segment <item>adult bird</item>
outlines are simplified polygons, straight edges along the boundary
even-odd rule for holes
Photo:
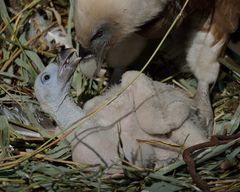
[[[114,52],[116,46],[121,46],[124,41],[127,49],[128,47],[126,41],[136,34],[149,39],[158,39],[162,38],[182,8],[186,0],[94,0],[75,0],[75,14],[74,21],[77,38],[83,48],[90,51],[97,57],[98,70],[103,62]],[[236,30],[239,24],[240,12],[240,0],[190,0],[180,19],[177,24],[173,33],[176,37],[180,34],[184,34],[181,38],[176,38],[180,48],[184,46],[185,60],[198,81],[198,86],[195,98],[198,103],[199,110],[203,117],[208,119],[205,123],[210,125],[212,120],[212,111],[209,96],[209,85],[215,82],[217,78],[219,70],[219,64],[217,60],[229,38],[230,34]],[[124,58],[124,53],[118,52],[115,60]],[[131,51],[128,51],[128,55],[131,55]]]

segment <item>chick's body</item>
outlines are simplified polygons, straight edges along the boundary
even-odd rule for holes
[[[73,160],[80,163],[95,164],[102,164],[108,167],[114,162],[124,159],[132,163],[141,167],[160,167],[171,162],[178,157],[179,153],[174,150],[170,150],[163,147],[147,143],[146,141],[156,141],[160,140],[169,143],[183,145],[187,147],[207,140],[206,131],[200,126],[201,120],[194,109],[195,105],[193,100],[189,99],[183,92],[171,86],[153,81],[142,73],[137,80],[133,83],[117,98],[82,124],[71,134],[67,138],[71,145]],[[69,94],[70,88],[70,78],[77,65],[78,59],[71,60],[71,52],[66,54],[64,51],[63,57],[59,63],[51,63],[37,78],[35,84],[35,93],[38,100],[44,111],[50,114],[56,121],[62,130],[83,118],[88,114],[128,85],[139,72],[133,71],[126,72],[123,76],[121,84],[113,87],[106,91],[103,95],[95,97],[87,102],[82,109],[75,104]]]

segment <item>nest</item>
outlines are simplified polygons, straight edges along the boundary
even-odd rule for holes
[[[0,162],[0,191],[143,191],[147,192],[160,191],[239,191],[240,183],[240,138],[239,132],[240,114],[239,96],[240,84],[240,66],[239,60],[240,54],[228,49],[220,62],[222,66],[218,80],[212,91],[211,95],[215,117],[214,122],[214,132],[220,136],[213,136],[209,142],[190,147],[183,152],[183,160],[179,160],[159,170],[150,170],[142,169],[125,162],[113,165],[118,171],[113,174],[103,167],[78,164],[71,161],[71,155],[69,147],[64,143],[64,134],[56,138],[51,134],[56,125],[47,115],[42,112],[34,96],[33,89],[34,81],[37,75],[56,54],[61,48],[61,44],[70,45],[75,44],[73,24],[71,19],[73,11],[73,5],[61,0],[44,1],[38,0],[11,0],[7,2],[0,1],[0,46],[0,113],[0,138],[1,151]],[[72,93],[76,102],[82,104],[91,97],[101,93],[108,83],[108,75],[112,71],[107,68],[102,70],[103,74],[94,80],[89,80],[77,70],[74,76]],[[190,96],[195,94],[196,82],[192,75],[185,72],[175,73],[171,70],[166,72],[166,78],[160,80],[173,84],[187,91]],[[151,64],[168,62],[169,68],[173,68],[170,62],[157,55],[150,64],[148,73],[151,73]],[[153,72],[159,71],[154,68]]]

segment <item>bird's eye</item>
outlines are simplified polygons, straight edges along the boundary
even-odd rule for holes
[[[44,78],[45,82],[46,81],[50,79],[50,75],[45,75]]]
[[[98,30],[95,34],[91,39],[91,41],[92,41],[99,38],[103,36],[103,30]]]
[[[43,74],[41,80],[43,84],[47,81],[50,80],[50,75],[48,74]]]

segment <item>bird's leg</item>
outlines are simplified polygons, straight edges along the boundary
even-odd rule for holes
[[[215,82],[217,78],[219,70],[219,64],[217,60],[223,47],[223,42],[225,41],[224,37],[217,39],[214,35],[214,29],[210,28],[208,31],[207,29],[200,31],[196,32],[193,37],[187,53],[187,61],[189,65],[191,70],[194,74],[198,81],[197,91],[195,96],[195,100],[197,104],[202,122],[203,126],[208,129],[208,136],[210,136],[212,132],[212,123],[213,115],[209,95],[209,85]]]
[[[207,129],[207,132],[208,136],[211,136],[213,129],[213,113],[210,100],[209,91],[209,87],[208,83],[201,81],[198,83],[197,91],[194,98],[198,111],[198,115],[200,119],[201,125],[202,127]]]

